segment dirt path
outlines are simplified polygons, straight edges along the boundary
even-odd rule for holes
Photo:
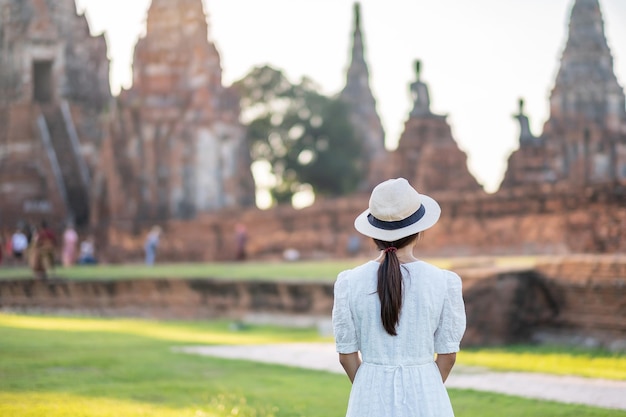
[[[456,366],[445,385],[451,388],[462,388],[493,392],[538,399],[626,410],[626,381],[616,381],[567,376],[514,372],[495,372],[474,368]],[[339,373],[343,373],[333,344],[325,343],[299,343],[295,344],[260,345],[250,346],[213,346],[176,348],[177,351],[225,358],[250,360]]]

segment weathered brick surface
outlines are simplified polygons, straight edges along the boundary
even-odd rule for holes
[[[547,286],[558,306],[558,313],[551,322],[552,334],[560,335],[561,340],[583,340],[585,344],[592,346],[601,346],[624,345],[626,341],[626,254],[598,256],[587,255],[563,257],[538,265],[536,269],[544,278]]]
[[[568,39],[562,54],[561,62],[550,98],[550,118],[545,124],[542,134],[535,138],[529,130],[528,121],[521,104],[519,114],[514,116],[520,120],[521,131],[519,149],[513,152],[509,158],[507,171],[502,186],[507,187],[523,184],[539,184],[547,182],[559,182],[581,187],[591,184],[626,179],[626,100],[623,89],[613,70],[613,59],[604,30],[603,18],[598,2],[576,2],[571,11]]]
[[[148,12],[146,36],[137,42],[133,63],[133,86],[120,94],[110,115],[107,136],[103,145],[99,173],[102,179],[100,193],[94,207],[94,217],[113,222],[163,221],[170,219],[189,219],[199,214],[226,208],[251,206],[254,202],[254,186],[244,128],[239,121],[239,99],[233,90],[222,85],[220,57],[214,44],[207,40],[208,28],[201,0],[153,1]]]
[[[405,128],[400,138],[398,148],[390,154],[387,177],[405,177],[418,191],[429,193],[448,191],[461,192],[465,194],[477,193],[483,190],[474,177],[469,173],[466,154],[460,150],[452,135],[450,127],[445,117],[433,114],[419,115],[412,115],[405,124]]]
[[[298,283],[262,281],[233,281],[202,279],[179,280],[175,279],[79,282],[73,281],[6,281],[0,282],[0,309],[7,310],[29,312],[35,311],[52,312],[84,313],[106,316],[126,316],[160,318],[225,318],[238,319],[249,313],[284,314],[329,317],[332,309],[332,283]]]
[[[86,192],[78,196],[70,179],[82,177],[77,164],[84,162],[87,175],[93,171],[96,158],[94,154],[102,139],[100,120],[101,114],[110,97],[108,61],[104,36],[90,36],[86,16],[77,16],[73,1],[48,2],[38,1],[0,2],[3,16],[0,31],[3,47],[0,57],[0,202],[0,228],[13,229],[18,220],[33,222],[46,218],[60,224],[73,216],[86,224],[87,220],[77,208],[89,198]],[[68,149],[60,144],[71,129],[77,133],[76,148]],[[67,105],[72,125],[60,117],[61,105]],[[56,177],[50,157],[57,159],[63,175]],[[45,144],[41,130],[47,130],[53,146]],[[47,125],[47,129],[41,128],[42,117]]]
[[[626,193],[623,185],[607,185],[576,190],[560,186],[538,189],[532,187],[510,189],[491,195],[480,192],[463,194],[448,192],[431,193],[442,205],[442,217],[437,225],[427,231],[418,247],[419,253],[431,256],[550,254],[557,255],[584,253],[618,253],[626,251]],[[299,210],[284,206],[263,211],[258,209],[221,211],[200,216],[192,221],[172,221],[164,223],[165,231],[159,257],[163,260],[233,260],[235,251],[234,225],[239,222],[246,225],[249,235],[248,252],[251,258],[278,258],[286,248],[296,248],[304,258],[341,257],[348,255],[347,244],[350,237],[357,234],[353,227],[354,218],[367,207],[369,195],[360,194],[347,198],[319,201],[312,206]],[[152,223],[147,223],[138,229],[112,224],[108,234],[108,247],[103,255],[113,262],[141,258],[143,239]],[[369,239],[361,237],[361,255],[372,255],[374,247]]]

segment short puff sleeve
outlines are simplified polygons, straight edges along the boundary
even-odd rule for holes
[[[345,271],[340,273],[334,286],[334,303],[332,313],[332,320],[337,352],[344,354],[353,353],[358,351],[358,341],[355,326],[349,304],[349,280],[346,279],[349,271]]]
[[[456,273],[449,271],[444,271],[447,286],[446,293],[438,327],[435,332],[434,339],[435,352],[439,354],[455,353],[459,351],[460,347],[460,342],[466,329],[466,319],[465,308],[462,293],[462,283],[461,279]]]

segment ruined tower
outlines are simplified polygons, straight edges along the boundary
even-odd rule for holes
[[[530,141],[520,137],[520,149],[511,155],[503,187],[542,182],[564,183],[574,187],[626,180],[626,106],[624,92],[617,79],[613,67],[613,58],[605,37],[603,18],[598,0],[575,0],[570,17],[567,43],[562,54],[561,63],[550,98],[550,117],[544,126],[543,135]]]
[[[244,128],[239,122],[239,100],[234,91],[223,86],[219,54],[214,44],[208,40],[208,26],[201,0],[153,0],[148,12],[146,35],[136,45],[133,64],[133,86],[119,95],[110,127],[102,164],[104,200],[100,206],[111,218],[138,221],[160,221],[191,218],[200,213],[229,207],[254,205],[254,186]]]
[[[110,99],[108,77],[109,67],[104,36],[91,37],[86,17],[77,15],[74,0],[0,0],[0,201],[0,217],[4,227],[12,227],[17,220],[35,221],[45,217],[56,225],[68,219],[82,226],[89,221],[91,179],[96,157],[96,151],[102,139],[102,132],[99,119]]]
[[[416,79],[410,86],[413,102],[413,107],[399,141],[398,148],[392,153],[392,161],[389,165],[393,171],[388,175],[404,177],[419,190],[426,192],[462,191],[466,192],[483,191],[481,187],[467,169],[467,156],[458,146],[452,135],[450,127],[446,120],[446,115],[439,115],[432,112],[430,106],[430,95],[428,85],[421,80],[421,64],[418,60],[415,65]]]
[[[367,178],[362,187],[366,189],[373,187],[384,179],[384,165],[387,153],[384,144],[385,134],[376,109],[376,102],[369,85],[369,70],[365,58],[363,39],[361,28],[361,22],[360,3],[354,3],[354,27],[352,43],[351,59],[346,78],[346,84],[339,97],[350,107],[350,119],[356,134],[362,140],[365,158],[364,162]]]
[[[570,18],[568,40],[561,59],[561,64],[550,99],[550,119],[545,128],[545,135],[561,152],[561,157],[556,166],[557,176],[573,184],[586,184],[626,179],[625,141],[626,109],[624,92],[617,79],[613,67],[613,59],[604,32],[604,24],[598,0],[576,0],[572,9]]]

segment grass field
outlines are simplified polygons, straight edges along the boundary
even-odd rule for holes
[[[170,278],[210,278],[233,279],[276,279],[299,280],[334,280],[339,272],[357,265],[354,261],[333,261],[329,262],[255,262],[229,263],[196,263],[158,264],[152,267],[141,264],[104,265],[90,266],[75,266],[68,268],[56,268],[52,276],[68,279],[82,279],[86,280],[103,279],[123,280],[127,279]],[[0,279],[19,278],[31,278],[33,273],[27,268],[0,268]]]
[[[236,331],[230,329],[227,322],[162,322],[131,320],[0,315],[0,415],[15,417],[133,417],[140,416],[163,417],[221,417],[232,416],[255,417],[338,417],[344,415],[350,386],[346,376],[287,367],[174,353],[171,347],[196,344],[241,344],[322,340],[314,330],[251,326]],[[622,417],[625,412],[525,399],[509,396],[463,390],[449,390],[458,417],[554,417]]]
[[[235,263],[193,263],[159,264],[153,267],[149,267],[142,264],[132,264],[85,266],[75,266],[68,268],[59,267],[50,275],[66,279],[78,279],[85,280],[108,279],[118,280],[122,279],[167,278],[195,278],[287,280],[334,280],[339,272],[352,268],[366,261],[366,259],[345,259],[343,260],[305,261],[293,262],[276,262],[254,261]],[[522,257],[500,257],[446,258],[426,259],[430,262],[440,267],[450,269],[489,265],[494,266],[529,267],[535,264],[537,257],[520,256]],[[27,267],[0,267],[0,279],[21,279],[32,278],[32,273]]]
[[[458,355],[458,363],[465,365],[483,367],[500,371],[511,371],[534,372],[562,375],[573,375],[585,377],[619,380],[626,380],[626,354],[598,349],[587,349],[568,346],[509,346],[501,348],[477,348],[463,349]]]

